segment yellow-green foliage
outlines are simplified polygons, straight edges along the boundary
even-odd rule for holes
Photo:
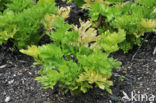
[[[111,33],[109,30],[105,32],[101,35],[101,40],[99,42],[100,46],[108,53],[111,53],[116,51],[120,49],[119,48],[118,44],[122,42],[126,39],[126,34],[124,30],[120,29],[119,30],[116,34],[116,32]]]
[[[94,48],[97,43],[96,42],[97,42],[99,37],[97,35],[97,30],[94,30],[96,29],[91,27],[91,22],[90,21],[84,22],[80,20],[80,25],[82,25],[78,28],[77,26],[73,26],[74,30],[78,32],[79,35],[78,40],[78,45],[83,45],[81,46],[88,47],[89,45],[89,43],[94,42],[96,43],[92,43],[91,45],[91,48]],[[73,43],[72,43],[73,45],[75,44]]]
[[[46,14],[44,18],[44,19],[41,20],[41,22],[43,25],[45,30],[48,31],[52,30],[52,29],[54,22],[58,16],[62,16],[63,18],[67,18],[69,15],[71,7],[70,9],[70,7],[66,7],[66,8],[61,7],[60,10],[59,8],[57,14]]]
[[[15,25],[8,25],[7,27],[2,29],[1,27],[2,32],[1,30],[0,33],[0,44],[4,43],[5,42],[10,38],[14,38],[13,37],[17,30]]]
[[[145,0],[138,2],[123,2],[123,0],[97,0],[93,1],[89,0],[74,0],[80,5],[87,3],[83,7],[89,10],[89,15],[91,19],[85,22],[80,20],[80,27],[66,23],[65,20],[69,15],[70,7],[57,9],[50,13],[41,16],[39,23],[41,23],[44,27],[45,32],[50,38],[54,42],[40,46],[28,46],[28,50],[21,50],[21,52],[31,56],[35,58],[35,64],[39,64],[43,66],[43,67],[40,71],[41,76],[36,78],[43,86],[43,88],[51,88],[53,89],[56,84],[60,87],[66,92],[70,90],[73,93],[79,93],[80,91],[86,93],[88,89],[92,88],[95,86],[105,90],[112,94],[110,87],[114,84],[109,80],[112,75],[112,70],[119,67],[122,64],[109,56],[109,54],[115,52],[121,48],[126,52],[135,45],[139,45],[141,40],[140,36],[143,36],[144,32],[148,32],[154,30],[156,26],[156,21],[155,4],[154,0],[151,0],[152,3],[150,3]],[[37,5],[45,7],[45,5],[50,3],[50,0],[40,0]],[[92,23],[94,26],[93,28]]]
[[[89,69],[85,68],[85,72],[84,72],[81,74],[80,75],[78,80],[77,81],[82,84],[83,82],[87,82],[90,87],[93,87],[91,85],[95,83],[100,89],[105,89],[110,93],[112,94],[112,92],[110,88],[109,87],[113,85],[113,82],[108,80],[109,77],[106,77],[99,73]],[[84,92],[88,91],[87,90],[85,87],[81,86],[81,90]]]
[[[39,55],[39,51],[37,47],[38,46],[33,45],[32,46],[28,46],[28,49],[26,50],[23,49],[21,50],[20,51],[25,54],[29,55],[35,58],[37,58]]]
[[[146,32],[148,32],[154,30],[156,26],[156,19],[142,19],[141,24],[144,28]]]
[[[43,17],[45,18],[41,20],[42,25],[43,23],[44,28],[46,31],[50,31],[52,29],[54,20],[55,20],[57,16],[53,14],[51,15],[47,14]]]
[[[1,41],[2,41],[1,44],[7,42],[8,39],[11,38],[14,40],[14,45],[19,48],[22,48],[27,46],[28,45],[36,44],[41,38],[42,37],[39,33],[41,32],[40,25],[41,27],[41,21],[44,17],[45,15],[49,13],[54,13],[55,15],[57,8],[54,4],[54,0],[39,0],[37,4],[32,0],[10,0],[10,2],[5,5],[7,5],[7,9],[3,10],[5,11],[0,16],[0,32],[2,33],[6,31],[7,29],[9,33],[11,31],[13,32],[8,35],[12,34],[11,36],[7,36],[7,38],[2,38],[5,36],[2,36]],[[9,25],[14,25],[16,28],[16,32],[13,31],[12,30],[11,26],[7,26]],[[4,34],[0,34],[2,35]]]
[[[110,87],[114,84],[109,80],[112,74],[112,69],[118,68],[121,64],[122,63],[118,62],[112,58],[108,58],[109,53],[102,53],[102,51],[98,48],[91,49],[93,48],[89,45],[89,43],[95,41],[98,45],[98,39],[96,30],[94,28],[90,27],[91,23],[89,21],[85,22],[81,21],[81,25],[79,28],[75,26],[74,27],[64,22],[64,17],[61,17],[56,15],[53,20],[46,23],[45,23],[44,27],[54,28],[50,30],[48,28],[47,31],[47,36],[48,34],[53,42],[53,43],[48,44],[36,47],[37,46],[31,46],[30,48],[29,46],[27,50],[21,50],[21,52],[34,57],[35,61],[36,61],[35,64],[39,64],[43,65],[43,67],[41,71],[40,70],[41,76],[35,79],[42,83],[44,89],[45,88],[53,88],[57,83],[61,88],[65,89],[65,93],[66,92],[70,90],[73,93],[77,93],[81,91],[85,93],[88,89],[92,88],[94,84],[98,87],[107,90],[110,94],[111,92]],[[50,23],[51,25],[48,24]],[[95,77],[94,79],[92,78]]]
[[[134,46],[132,45],[140,45],[141,41],[141,36],[143,36],[145,32],[150,32],[154,30],[156,26],[155,25],[156,15],[155,11],[156,7],[156,3],[155,0],[150,0],[150,2],[146,0],[142,0],[131,2],[133,1],[125,2],[122,0],[106,0],[102,2],[104,3],[99,3],[99,2],[95,0],[94,2],[90,3],[90,1],[87,1],[87,5],[89,2],[89,8],[84,6],[82,7],[89,10],[89,16],[90,16],[93,23],[94,27],[98,28],[99,33],[101,33],[101,34],[107,31],[108,30],[112,32],[116,32],[116,30],[121,29],[122,29],[125,31],[126,35],[126,39],[120,44],[120,48],[124,50],[124,52],[126,52]]]
[[[7,8],[6,5],[9,1],[10,0],[0,0],[0,12],[5,10]]]

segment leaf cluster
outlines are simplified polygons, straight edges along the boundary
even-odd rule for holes
[[[150,2],[146,0],[138,0],[133,2],[131,1],[125,2],[122,0],[102,0],[100,1],[96,0],[93,2],[92,2],[89,0],[85,0],[86,2],[86,4],[82,7],[89,10],[89,16],[91,17],[92,25],[97,28],[98,28],[99,33],[102,34],[108,30],[112,32],[117,32],[117,30],[122,29],[125,31],[126,35],[126,37],[124,41],[120,43],[120,48],[123,49],[124,52],[126,52],[134,46],[132,45],[140,45],[141,41],[141,37],[143,36],[145,32],[149,32],[154,30],[156,26],[155,27],[156,14],[155,10],[156,8],[156,4],[155,0],[150,0]],[[149,26],[148,27],[146,26],[145,25],[145,24]]]
[[[0,44],[7,42],[8,39],[11,38],[14,40],[14,45],[18,47],[18,48],[22,48],[26,46],[32,44],[30,45],[35,44],[41,39],[42,35],[40,35],[41,29],[41,21],[47,13],[55,13],[57,9],[58,8],[54,6],[54,0],[39,0],[38,3],[36,3],[32,0],[10,0],[10,2],[6,4],[7,8],[0,16],[0,34],[1,32]],[[6,35],[6,31],[8,36],[4,36]],[[12,26],[9,26],[10,25]]]
[[[6,6],[7,2],[8,4],[10,0],[0,0],[0,15],[2,11],[3,12],[7,7]]]
[[[51,15],[45,16],[47,21],[47,23],[45,23],[45,28],[50,28],[52,29],[47,29],[47,34],[51,39],[54,42],[52,43],[40,46],[32,46],[27,48],[29,49],[20,51],[28,55],[33,56],[36,62],[33,64],[41,64],[43,67],[41,71],[40,70],[41,76],[35,79],[42,83],[44,89],[45,88],[51,88],[53,89],[56,84],[60,87],[64,89],[66,93],[69,89],[72,93],[77,93],[81,92],[86,93],[88,89],[92,88],[95,86],[94,85],[102,89],[104,89],[111,93],[110,87],[114,84],[109,80],[112,74],[112,69],[118,68],[121,64],[121,63],[113,59],[108,57],[109,56],[109,52],[107,53],[103,53],[101,49],[102,48],[95,48],[93,49],[89,44],[89,43],[94,41],[98,46],[97,38],[99,38],[96,31],[93,27],[89,27],[92,25],[89,21],[85,22],[79,21],[81,22],[81,26],[79,27],[72,25],[67,24],[64,20],[64,17],[60,17],[58,13],[57,15]],[[49,18],[53,19],[55,20],[49,20],[51,19]]]
[[[40,76],[35,79],[42,83],[44,89],[50,88],[54,89],[55,84],[62,88],[65,92],[70,91],[73,93],[77,93],[81,92],[86,93],[88,89],[92,88],[95,86],[112,93],[110,87],[114,84],[109,80],[112,75],[112,70],[119,67],[121,63],[110,57],[110,53],[112,53],[120,49],[123,49],[125,53],[134,46],[132,45],[139,45],[141,42],[141,38],[145,32],[149,32],[154,30],[156,26],[156,4],[155,0],[151,0],[151,2],[147,2],[146,0],[141,0],[125,2],[122,0],[75,0],[78,5],[84,5],[81,7],[89,10],[90,20],[84,21],[80,21],[80,26],[74,25],[69,25],[65,20],[69,15],[71,7],[61,8],[57,8],[55,5],[55,0],[40,0],[36,3],[32,0],[9,0],[6,2],[0,0],[1,11],[0,16],[0,44],[6,43],[8,39],[12,38],[14,41],[14,45],[20,48],[26,47],[29,44],[28,49],[24,50],[25,49],[19,50],[23,53],[32,56],[35,60],[34,64],[38,65],[42,65],[43,68],[40,71],[41,76]],[[44,35],[48,35],[53,42],[48,44],[45,44],[41,46],[34,46]],[[43,31],[41,31],[41,26],[43,26]],[[65,0],[69,2],[73,0],[71,0]]]

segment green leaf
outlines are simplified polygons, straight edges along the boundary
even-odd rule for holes
[[[126,39],[126,34],[124,30],[120,29],[119,30],[116,34],[116,32],[111,33],[110,31],[106,31],[103,35],[102,33],[101,39],[99,43],[102,48],[108,53],[111,53],[116,51],[120,49],[119,48],[118,44],[122,42]]]
[[[44,64],[43,63],[44,68],[56,68],[60,66],[64,61],[62,59],[63,55],[61,49],[57,46],[53,44],[46,44],[48,45],[44,45],[40,47],[39,48],[39,57]]]

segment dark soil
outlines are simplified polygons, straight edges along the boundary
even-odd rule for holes
[[[156,56],[152,55],[153,50],[156,45],[156,33],[148,33],[145,35],[148,42],[142,43],[141,47],[133,47],[135,48],[125,55],[122,51],[120,51],[112,55],[124,64],[118,69],[113,71],[113,75],[111,79],[114,83],[114,86],[110,88],[112,88],[113,94],[111,95],[106,92],[106,91],[96,88],[89,90],[86,94],[82,94],[78,96],[73,96],[69,93],[65,94],[62,94],[57,87],[53,90],[49,89],[46,90],[42,89],[40,84],[34,78],[38,76],[38,72],[41,66],[33,66],[33,58],[20,53],[13,48],[9,43],[5,45],[0,46],[0,103],[6,103],[4,102],[13,103],[123,103],[122,99],[123,95],[123,92],[127,93],[129,97],[132,91],[148,94],[152,94],[156,96]],[[87,18],[86,10],[84,14],[80,9],[73,7],[72,16],[74,19],[71,18],[66,21],[71,22],[78,21],[78,17]],[[77,10],[80,12],[73,12]],[[145,103],[143,102],[137,102],[140,103]],[[78,22],[75,23],[78,24]]]

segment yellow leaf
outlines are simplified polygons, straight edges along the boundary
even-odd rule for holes
[[[152,29],[153,27],[153,30],[156,26],[156,19],[142,19],[141,24],[144,28],[151,28]]]
[[[99,87],[99,88],[104,90],[105,88],[104,84],[100,82],[97,82],[97,84]]]
[[[69,12],[70,14],[71,7],[67,6],[69,7],[64,8],[66,7],[61,7],[58,11],[58,15],[63,17],[64,18],[68,18],[69,16]]]
[[[3,42],[3,40],[7,41],[9,38],[13,38],[14,34],[17,32],[16,25],[11,25],[7,26],[7,27],[2,30],[4,31],[0,31],[0,41],[2,40]],[[1,45],[1,42],[0,43]]]
[[[19,51],[25,54],[29,55],[35,58],[38,57],[39,53],[39,51],[37,47],[38,46],[32,45],[33,46],[28,46],[28,49],[26,50],[23,49]]]
[[[38,5],[49,4],[54,4],[55,0],[39,0],[37,3]]]
[[[91,27],[91,22],[90,21],[84,22],[80,20],[80,22],[81,26],[79,28],[76,26],[73,27],[75,31],[77,31],[79,34],[78,41],[78,45],[81,45],[85,47],[88,47],[88,45],[90,42],[96,42],[97,41],[99,37],[97,35],[97,30],[95,30],[95,29]],[[95,44],[93,43],[90,45]],[[92,49],[94,47],[93,45]]]
[[[56,15],[52,15],[46,14],[43,20],[41,20],[41,22],[46,30],[48,30],[48,31],[52,29],[53,25],[53,23],[57,17]]]
[[[113,84],[113,82],[108,80],[110,77],[107,75],[105,76],[92,70],[90,70],[86,68],[85,67],[85,72],[81,74],[80,75],[78,80],[76,81],[79,82],[83,82],[87,81],[89,84],[93,84],[93,83],[97,84],[97,85],[100,89],[104,89],[108,90],[109,93],[111,93],[111,89],[110,91],[109,86],[112,86]]]

